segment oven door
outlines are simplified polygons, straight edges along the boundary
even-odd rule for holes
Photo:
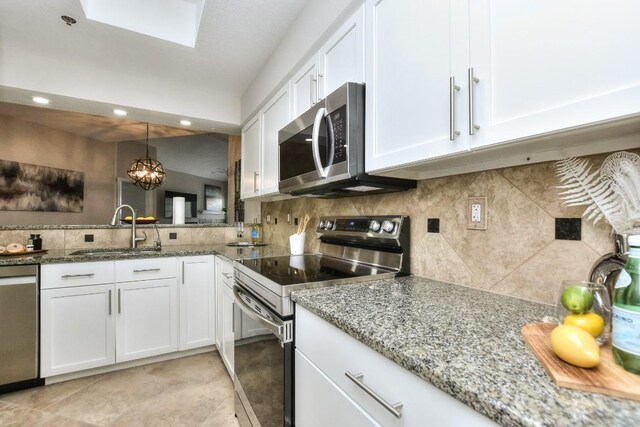
[[[282,320],[236,282],[234,292],[236,305],[242,312],[241,325],[236,325],[236,331],[234,350],[234,386],[236,394],[235,411],[242,427],[272,427],[293,426],[293,320]]]

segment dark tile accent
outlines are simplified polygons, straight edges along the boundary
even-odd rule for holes
[[[439,233],[440,225],[440,219],[438,218],[428,218],[427,221],[427,232],[430,233]]]
[[[555,218],[555,240],[581,240],[581,218]]]
[[[275,218],[274,219],[274,225],[277,225],[278,221],[277,217]]]
[[[294,225],[295,225],[297,226],[299,222],[299,220],[296,216],[296,218],[294,218]]]
[[[85,234],[84,237],[84,241],[87,242],[94,242],[94,235],[92,234]]]
[[[172,240],[176,240],[177,238],[177,234],[176,232],[173,232],[169,233],[169,239]]]

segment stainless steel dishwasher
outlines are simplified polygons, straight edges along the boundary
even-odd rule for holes
[[[45,382],[39,378],[39,300],[38,265],[21,265],[17,266],[0,266],[0,393],[12,391],[33,386],[41,385]]]

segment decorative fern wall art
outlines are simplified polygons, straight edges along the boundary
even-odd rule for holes
[[[557,187],[562,191],[558,194],[566,206],[586,206],[583,217],[595,224],[603,219],[611,225],[615,233],[622,234],[640,232],[640,156],[626,152],[617,152],[607,157],[599,170],[592,171],[592,167],[587,159],[565,158],[557,163],[557,173],[561,185]]]

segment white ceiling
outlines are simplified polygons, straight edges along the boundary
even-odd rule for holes
[[[158,111],[238,125],[240,121],[239,100],[308,0],[206,0],[195,49],[86,19],[79,0],[1,0],[0,8],[0,85],[45,91],[55,94],[103,102],[126,101],[130,106]],[[74,17],[79,22],[70,28],[59,17],[64,14]]]

